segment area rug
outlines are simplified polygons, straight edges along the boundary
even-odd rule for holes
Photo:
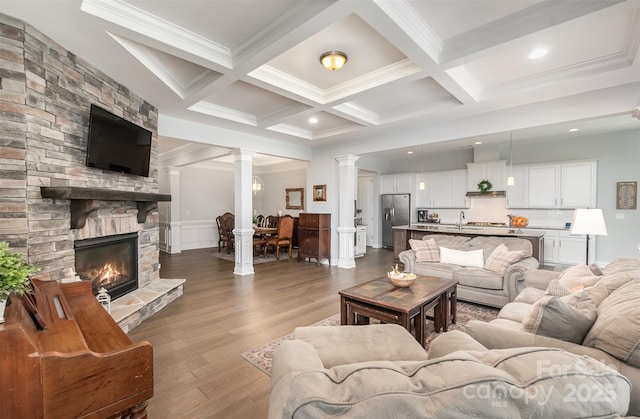
[[[277,260],[274,253],[269,253],[265,256],[261,255],[255,256],[253,259],[253,263],[254,265],[263,263],[281,261],[290,259],[286,252],[280,254],[280,258],[281,259]],[[232,262],[235,262],[235,252],[227,253],[224,249],[218,253],[218,247],[213,248],[207,248],[206,251],[214,257]],[[297,256],[297,249],[293,249],[291,259],[295,259]]]
[[[472,320],[491,321],[497,317],[499,309],[458,301],[457,308],[457,319],[456,324],[449,325],[449,330],[464,330],[466,323]],[[273,353],[283,341],[293,339],[293,333],[291,333],[242,353],[242,357],[268,375],[270,374]],[[425,332],[425,348],[428,352],[429,344],[441,333],[435,333],[432,322],[427,321],[427,328]],[[313,324],[310,326],[336,326],[340,324],[340,315],[336,314],[321,321]]]

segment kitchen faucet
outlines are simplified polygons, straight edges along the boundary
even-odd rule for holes
[[[465,216],[464,211],[460,211],[459,217],[459,221],[458,226],[460,233],[462,230],[462,220],[466,219],[465,218]]]

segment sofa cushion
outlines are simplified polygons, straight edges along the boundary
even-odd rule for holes
[[[434,239],[422,240],[410,239],[409,242],[411,248],[415,253],[417,263],[418,262],[439,262],[440,258],[439,249]]]
[[[598,307],[598,317],[584,340],[584,345],[600,349],[619,359],[640,368],[640,281],[632,281],[612,292]]]
[[[440,247],[440,262],[462,266],[471,267],[478,267],[482,268],[484,265],[483,253],[482,249],[467,251],[452,249],[444,247]]]
[[[558,279],[554,279],[549,282],[546,291],[545,289],[544,295],[547,295],[560,297],[571,294],[571,290],[567,288],[560,283]]]
[[[452,279],[457,280],[460,285],[477,288],[496,290],[502,290],[503,288],[504,278],[492,271],[480,268],[468,267],[464,267],[457,270],[453,273]]]
[[[430,276],[434,276],[438,278],[447,279],[452,279],[455,272],[465,268],[461,266],[449,264],[440,263],[423,262],[415,265],[420,269],[413,273],[418,273],[421,275]]]
[[[497,318],[502,319],[511,320],[520,323],[522,323],[523,320],[527,315],[531,309],[532,304],[521,302],[512,302],[505,305],[500,311]]]
[[[590,268],[585,264],[579,264],[568,268],[561,273],[558,279],[560,285],[572,291],[582,288],[594,285],[601,277],[594,274]]]
[[[521,251],[509,251],[507,247],[503,244],[496,247],[487,259],[484,265],[484,268],[495,272],[503,276],[508,266],[520,260],[524,257],[524,253]]]
[[[428,240],[432,239],[436,241],[437,245],[449,248],[456,249],[464,250],[469,249],[469,241],[471,240],[469,237],[453,235],[434,234],[430,235],[426,235],[422,237],[422,240]]]
[[[530,304],[533,304],[545,295],[545,291],[538,288],[532,287],[526,287],[518,294],[514,300],[514,302],[518,302]]]
[[[609,294],[609,293],[605,285],[597,283],[593,286],[589,287],[573,292],[565,297],[565,302],[571,305],[576,305],[573,303],[581,298],[583,294],[588,294],[591,299],[594,303],[597,308],[601,303]]]
[[[603,270],[602,268],[603,275],[608,275],[617,273],[622,272],[626,272],[631,274],[635,278],[640,279],[640,260],[633,258],[618,258],[609,263]]]
[[[471,238],[468,244],[470,249],[483,249],[485,263],[495,248],[502,244],[506,246],[509,251],[522,251],[524,256],[522,257],[528,257],[532,255],[532,247],[531,242],[525,239],[513,237],[478,236]]]
[[[609,293],[611,293],[617,289],[633,280],[633,276],[628,272],[620,271],[610,273],[605,273],[597,283],[606,287]]]
[[[272,397],[281,395],[277,391],[286,391],[286,400],[279,401],[283,411],[271,412],[270,417],[305,418],[335,417],[364,418],[481,417],[507,418],[520,417],[540,418],[547,417],[606,417],[626,414],[630,397],[630,382],[616,371],[594,360],[556,349],[542,348],[514,348],[488,351],[458,351],[434,360],[399,365],[383,361],[343,365],[328,369],[314,369],[302,372],[295,372],[278,382],[272,393]],[[575,395],[575,389],[584,387],[590,389],[608,389],[604,396],[586,402]]]
[[[544,296],[534,304],[522,322],[522,330],[539,335],[546,336],[575,343],[581,343],[597,317],[597,309],[589,294],[582,291],[577,299],[570,295],[564,297]]]

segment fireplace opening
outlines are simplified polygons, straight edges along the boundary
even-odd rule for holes
[[[91,281],[94,295],[102,288],[106,289],[113,300],[138,288],[138,258],[137,245],[138,233],[132,233],[75,241],[75,266],[77,275],[83,280]]]

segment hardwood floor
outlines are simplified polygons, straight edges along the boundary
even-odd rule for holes
[[[339,312],[338,291],[381,275],[390,269],[393,259],[393,251],[384,249],[368,249],[365,257],[356,259],[356,269],[345,269],[284,258],[277,262],[255,265],[255,275],[239,276],[233,274],[233,263],[213,257],[204,250],[191,250],[175,255],[161,254],[161,278],[186,278],[183,296],[146,321],[128,335],[135,341],[147,340],[153,344],[155,382],[154,397],[150,400],[148,410],[149,418],[264,418],[267,414],[270,385],[270,378],[241,357],[240,353],[291,332],[295,327],[309,325]]]

